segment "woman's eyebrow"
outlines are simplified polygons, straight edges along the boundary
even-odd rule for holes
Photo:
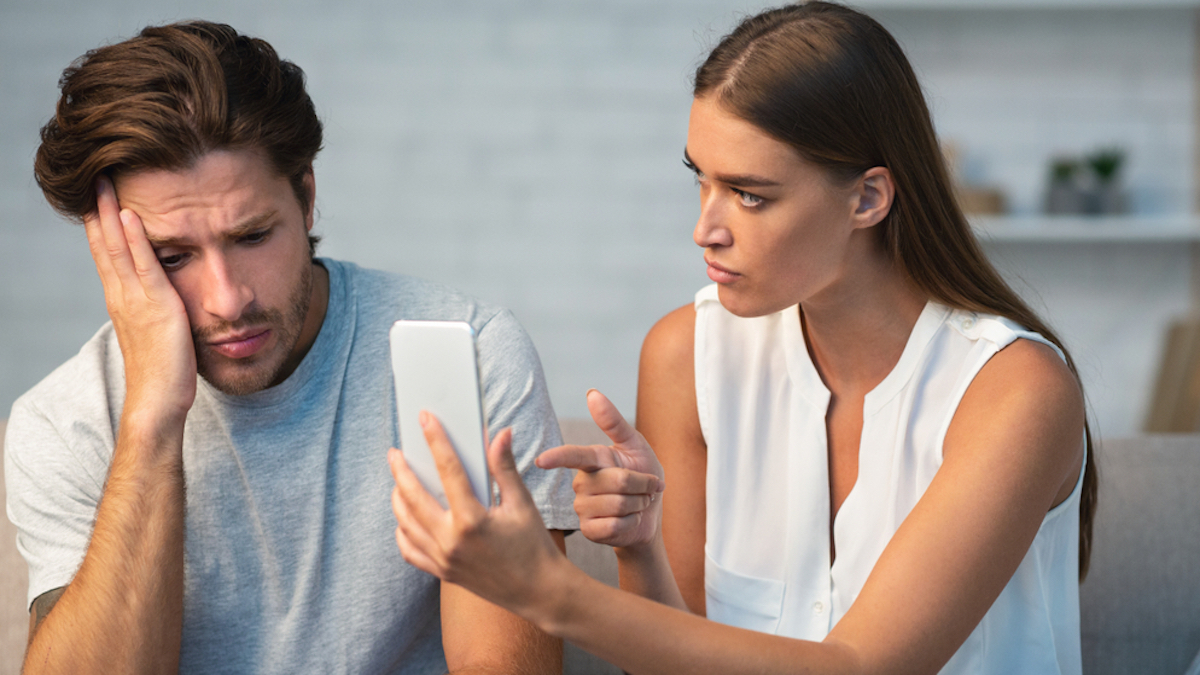
[[[764,177],[752,174],[705,174],[715,179],[720,182],[739,187],[778,187],[782,183]],[[684,163],[697,172],[702,173],[690,156],[690,155],[685,147],[684,154]]]

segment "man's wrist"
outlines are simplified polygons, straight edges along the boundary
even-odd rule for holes
[[[126,454],[132,452],[137,458],[162,461],[170,465],[182,464],[182,448],[184,425],[186,414],[171,414],[152,409],[127,405],[121,416],[117,451]]]

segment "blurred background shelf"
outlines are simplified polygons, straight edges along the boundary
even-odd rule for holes
[[[636,410],[636,377],[641,343],[652,324],[710,282],[690,233],[698,212],[695,185],[679,164],[691,100],[688,74],[701,54],[740,18],[778,0],[662,0],[652,3],[532,3],[510,0],[464,3],[306,3],[306,12],[280,12],[275,4],[209,0],[105,0],[38,3],[0,1],[0,321],[0,418],[16,398],[73,353],[107,320],[101,289],[82,232],[55,217],[30,175],[40,129],[54,109],[60,70],[89,48],[137,33],[145,24],[204,16],[269,39],[280,53],[303,67],[326,128],[326,148],[317,161],[320,253],[371,267],[434,279],[513,310],[538,347],[557,414],[587,418],[584,391],[598,387],[624,411]],[[923,85],[940,139],[957,147],[956,175],[964,186],[1001,192],[1003,218],[974,218],[986,253],[1007,279],[1068,343],[1080,368],[1099,435],[1128,436],[1141,430],[1172,321],[1200,312],[1200,221],[1197,217],[1197,65],[1199,0],[850,0],[881,20],[906,50]],[[1130,218],[1096,219],[1041,218],[1051,161],[1062,155],[1083,158],[1109,146],[1127,151],[1123,179]]]
[[[1103,217],[1073,216],[970,216],[970,220],[977,234],[985,241],[1008,243],[1032,242],[1127,243],[1200,243],[1200,218],[1192,216],[1107,216]]]
[[[1065,9],[1122,9],[1195,8],[1200,7],[1200,0],[858,0],[852,4],[866,10],[878,9],[949,10],[1034,9],[1058,10]]]

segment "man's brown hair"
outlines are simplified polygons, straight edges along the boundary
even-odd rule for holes
[[[322,127],[305,87],[303,71],[291,61],[281,60],[267,41],[242,35],[228,25],[196,21],[146,28],[136,37],[88,52],[65,69],[59,84],[62,93],[54,116],[41,130],[41,143],[35,159],[35,178],[53,209],[76,222],[96,210],[96,178],[143,170],[176,170],[188,168],[206,152],[222,149],[251,149],[261,152],[278,175],[287,179],[306,213],[312,198],[303,182],[322,143]]]

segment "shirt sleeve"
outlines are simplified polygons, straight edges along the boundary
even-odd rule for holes
[[[546,386],[540,360],[530,339],[509,310],[503,310],[491,318],[479,331],[477,346],[488,430],[491,435],[506,427],[511,427],[513,432],[513,450],[517,467],[539,510],[548,529],[575,530],[580,526],[573,506],[572,471],[567,469],[542,470],[533,463],[536,456],[545,450],[561,444],[561,434]]]
[[[103,456],[111,456],[111,438],[105,451],[104,433],[82,424],[73,425],[66,431],[78,436],[74,448],[57,426],[31,402],[20,398],[13,408],[4,443],[4,475],[6,483],[7,516],[17,529],[17,547],[29,566],[27,605],[43,593],[69,584],[80,566],[89,543],[107,469]]]

